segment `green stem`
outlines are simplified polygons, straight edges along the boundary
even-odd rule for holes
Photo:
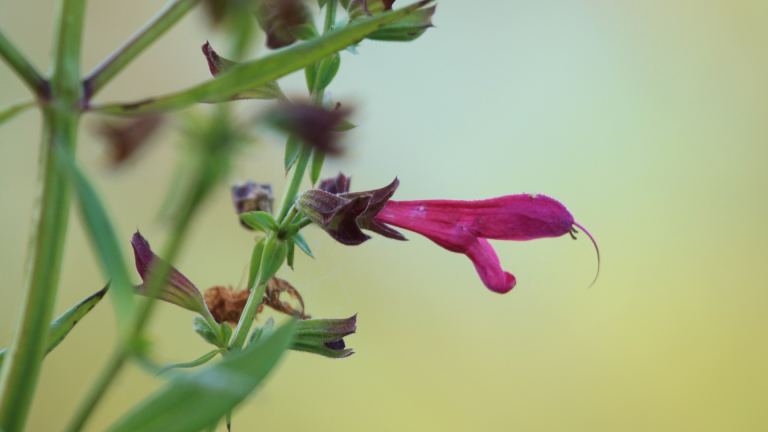
[[[88,100],[100,90],[135,58],[180,20],[197,4],[200,0],[172,0],[148,22],[88,74],[84,82],[86,100]]]
[[[335,24],[337,7],[338,1],[329,0],[326,5],[326,12],[324,24],[324,34],[328,32],[332,29]]]
[[[51,87],[52,103],[43,109],[44,128],[40,161],[40,190],[33,215],[33,227],[25,277],[24,297],[10,350],[0,378],[0,428],[6,432],[17,432],[23,430],[34,394],[47,344],[48,330],[52,316],[60,274],[62,255],[67,229],[71,192],[63,169],[56,159],[55,152],[61,148],[73,155],[76,144],[81,90],[79,73],[80,53],[85,6],[85,0],[61,0],[57,8]]]
[[[311,155],[311,148],[302,142],[298,157],[293,169],[289,175],[288,184],[285,191],[279,208],[277,222],[281,224],[290,210],[294,203]]]
[[[230,351],[235,351],[242,348],[249,332],[258,310],[258,307],[263,297],[267,286],[267,282],[264,283],[259,285],[249,293],[250,294],[239,322],[232,339],[230,346]]]
[[[288,226],[298,214],[298,211],[295,206],[292,206],[289,212],[280,225],[278,230],[278,234],[282,236],[286,231]]]
[[[8,38],[0,30],[0,55],[14,71],[40,99],[47,99],[49,96],[49,87],[46,81],[32,64],[24,56]]]
[[[31,99],[19,101],[0,107],[0,125],[26,110],[27,109],[35,105],[35,100]]]

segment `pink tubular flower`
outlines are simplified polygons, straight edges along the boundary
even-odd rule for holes
[[[497,255],[487,239],[523,241],[551,237],[558,237],[573,231],[575,226],[582,227],[575,222],[573,216],[560,202],[544,195],[520,194],[476,201],[429,200],[413,201],[389,201],[374,219],[378,223],[391,225],[421,234],[449,251],[464,254],[472,261],[481,279],[488,289],[498,293],[506,293],[516,285],[516,277],[502,269]]]

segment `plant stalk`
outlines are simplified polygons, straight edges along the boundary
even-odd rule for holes
[[[33,215],[33,224],[27,261],[22,306],[9,353],[0,378],[0,428],[6,432],[19,432],[23,430],[30,409],[47,344],[48,328],[52,319],[67,229],[71,192],[66,176],[56,158],[57,147],[74,155],[76,145],[78,121],[80,116],[79,103],[82,92],[80,81],[80,53],[86,0],[61,0],[58,4],[54,36],[51,87],[52,102],[43,108],[44,124],[40,155],[39,191]]]

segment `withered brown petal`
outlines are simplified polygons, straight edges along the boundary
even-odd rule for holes
[[[163,115],[153,114],[126,121],[117,121],[103,122],[97,129],[98,134],[106,140],[109,146],[110,162],[113,167],[119,166],[131,158],[140,148],[146,144],[151,137],[160,127],[164,120]]]

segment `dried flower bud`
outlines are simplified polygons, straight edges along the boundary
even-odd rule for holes
[[[214,286],[204,291],[204,300],[214,319],[218,323],[228,322],[233,326],[237,326],[250,294],[250,290],[234,290],[230,287]],[[296,289],[287,281],[279,278],[273,277],[267,284],[265,295],[259,307],[258,312],[262,311],[264,305],[283,313],[305,319],[311,318],[305,312],[303,299]],[[280,300],[280,294],[284,292],[299,303],[301,310],[297,310],[289,303]]]
[[[232,186],[232,195],[233,201],[237,214],[241,214],[256,211],[260,211],[272,214],[272,209],[274,198],[272,194],[272,189],[270,184],[258,184],[249,180],[241,184]],[[240,222],[242,226],[253,231],[253,229],[241,219]]]
[[[331,358],[346,358],[355,352],[350,348],[346,348],[343,338],[356,332],[356,315],[346,319],[313,319],[300,321],[297,325],[296,332],[291,347],[293,350],[313,353],[325,356]]]
[[[342,194],[348,192],[350,188],[351,178],[346,176],[340,172],[336,177],[324,179],[319,184],[317,189],[334,194]]]
[[[164,285],[157,299],[171,303],[202,315],[207,315],[208,311],[202,295],[196,286],[190,282],[187,278],[171,265]],[[130,240],[133,247],[136,267],[143,283],[135,288],[138,294],[147,295],[147,283],[156,268],[163,263],[162,259],[153,253],[148,243],[137,231]]]
[[[271,111],[266,118],[271,125],[289,134],[294,134],[307,144],[328,154],[337,155],[342,152],[338,140],[340,136],[337,131],[340,124],[344,123],[346,117],[351,114],[352,110],[345,108],[341,108],[339,104],[332,110],[303,103],[298,104],[282,105]]]
[[[97,128],[97,133],[106,140],[109,146],[110,162],[113,167],[121,165],[133,156],[149,139],[159,128],[163,121],[163,116],[155,114],[141,117],[127,121],[114,121],[104,122]]]
[[[275,80],[268,83],[245,91],[233,96],[230,100],[260,99],[264,100],[273,99],[284,101],[288,100]],[[207,61],[210,73],[214,76],[225,73],[239,64],[239,63],[222,57],[217,54],[208,41],[202,47],[202,51]]]
[[[267,36],[267,47],[271,49],[276,49],[291,45],[296,42],[297,38],[292,29],[307,24],[311,23],[311,14],[301,0],[262,0],[259,5],[256,13],[256,17],[260,26]]]
[[[325,230],[331,237],[345,245],[358,245],[371,238],[362,232],[357,223],[357,218],[364,213],[371,198],[371,194],[347,198],[319,190],[308,190],[301,194],[296,201],[296,208],[308,218]]]

